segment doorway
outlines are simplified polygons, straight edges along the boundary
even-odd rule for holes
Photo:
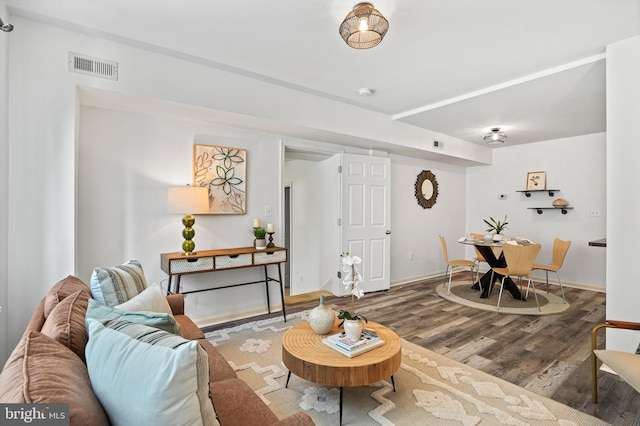
[[[337,240],[337,208],[339,200],[338,179],[336,160],[333,154],[294,150],[286,150],[283,178],[284,186],[284,212],[287,234],[285,238],[289,252],[289,291],[292,296],[323,290],[333,292],[336,278]]]
[[[289,294],[293,296],[320,291],[326,291],[336,295],[344,295],[340,277],[342,253],[348,251],[363,258],[367,264],[366,270],[362,271],[371,288],[364,291],[388,290],[390,277],[389,233],[390,219],[390,159],[386,157],[337,153],[321,153],[306,151],[285,150],[284,190],[285,243],[289,251],[287,279]]]

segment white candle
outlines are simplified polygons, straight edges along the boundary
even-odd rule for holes
[[[254,219],[253,220],[253,228],[257,228],[260,227],[260,219],[256,218]]]
[[[274,225],[272,224],[267,224],[266,231],[266,232],[271,233],[275,232],[274,231]]]

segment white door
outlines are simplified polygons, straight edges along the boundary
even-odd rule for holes
[[[341,251],[362,258],[360,271],[363,277],[362,290],[368,292],[390,289],[390,158],[347,154],[341,154],[341,208],[340,229]],[[345,289],[340,280],[340,295],[349,294],[349,290]]]

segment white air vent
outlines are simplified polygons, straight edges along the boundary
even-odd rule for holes
[[[72,52],[69,52],[68,57],[68,71],[108,79],[118,81],[118,63],[114,61],[110,61]]]

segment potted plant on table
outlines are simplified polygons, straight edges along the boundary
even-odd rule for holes
[[[489,220],[483,219],[484,221],[489,227],[486,231],[488,232],[492,232],[496,234],[501,234],[502,230],[506,229],[506,225],[508,225],[507,219],[507,215],[505,215],[504,219],[502,222],[491,217],[490,216]]]
[[[266,231],[264,227],[254,227],[251,233],[255,236],[254,247],[257,249],[265,249],[266,247]]]
[[[350,289],[351,295],[351,311],[343,310],[339,311],[338,318],[343,320],[339,326],[343,326],[347,337],[352,340],[359,340],[364,326],[362,321],[368,322],[364,315],[356,314],[355,307],[355,298],[363,297],[364,293],[358,284],[362,282],[362,277],[358,270],[358,266],[362,261],[358,256],[352,256],[348,253],[342,258],[343,270],[346,274],[343,283],[347,289]]]

